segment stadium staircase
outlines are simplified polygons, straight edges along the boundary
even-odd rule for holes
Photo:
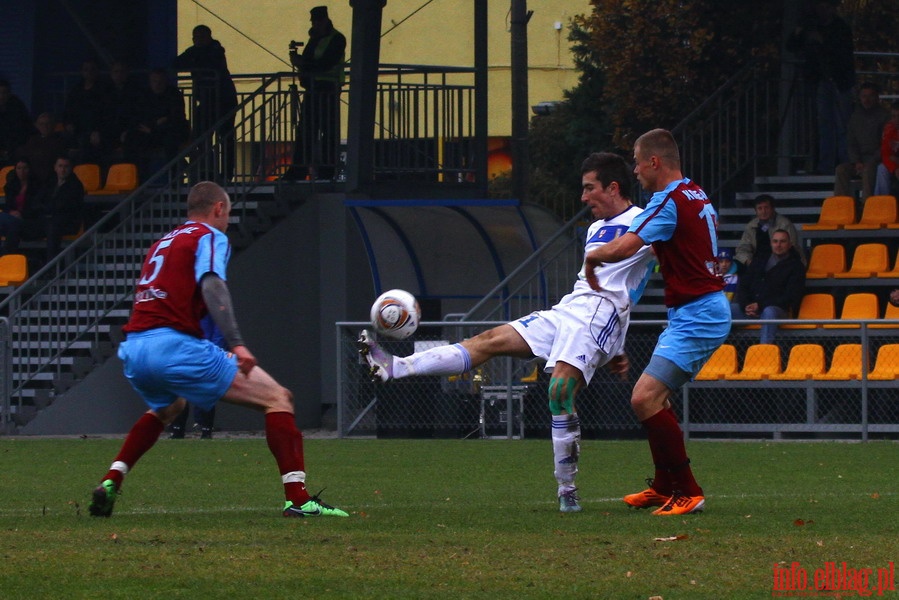
[[[104,213],[98,221],[0,302],[0,316],[5,317],[3,335],[11,369],[5,380],[10,405],[4,413],[9,418],[0,430],[10,432],[27,423],[41,410],[53,402],[55,396],[68,390],[113,354],[130,311],[134,284],[147,247],[184,218],[184,205],[191,178],[181,168],[189,149],[133,192],[119,197],[103,196]],[[303,194],[282,192],[276,182],[226,185],[234,201],[228,234],[236,253],[247,247],[306,199]]]

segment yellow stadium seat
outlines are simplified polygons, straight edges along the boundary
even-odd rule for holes
[[[886,271],[889,267],[888,251],[885,243],[866,243],[858,246],[853,254],[852,264],[848,270],[844,272],[834,274],[834,278],[863,278],[874,277],[880,272]]]
[[[772,375],[781,372],[781,355],[779,346],[772,344],[756,344],[749,347],[746,352],[741,370],[724,378],[728,380],[756,381],[768,379]]]
[[[722,344],[711,356],[696,376],[695,379],[701,381],[710,381],[723,379],[737,371],[737,361],[736,350],[734,346],[730,344]]]
[[[882,278],[899,278],[899,252],[897,252],[897,256],[895,261],[891,270],[887,271],[881,271],[876,274],[877,277]]]
[[[21,254],[7,254],[0,257],[0,286],[17,286],[25,282],[28,277],[28,267],[26,255]]]
[[[136,165],[132,163],[119,163],[111,165],[107,173],[105,184],[102,189],[92,192],[95,194],[101,195],[122,194],[136,189],[139,185],[138,172]]]
[[[842,308],[839,318],[845,320],[871,320],[880,318],[878,297],[872,293],[854,293],[846,296]],[[860,324],[825,324],[824,328],[832,329],[841,328],[859,328]]]
[[[893,305],[887,300],[883,318],[886,320],[895,320],[899,321],[899,307]],[[868,328],[881,329],[889,328],[896,330],[897,326],[893,324],[871,324]]]
[[[803,230],[814,231],[836,230],[843,228],[844,225],[855,223],[855,199],[850,196],[832,196],[824,199],[817,223],[811,224],[806,224],[802,225]]]
[[[6,184],[9,173],[15,169],[14,165],[8,165],[0,168],[0,188]]]
[[[813,247],[806,273],[806,279],[820,279],[834,277],[834,274],[846,271],[846,257],[845,248],[840,244],[820,244]]]
[[[899,344],[884,344],[879,348],[875,362],[875,366],[868,375],[868,380],[895,380],[899,375]]]
[[[860,379],[862,371],[861,348],[861,344],[841,344],[834,349],[830,367],[825,373],[812,377],[816,380],[838,380],[843,381]]]
[[[829,293],[811,293],[804,296],[801,302],[799,310],[796,317],[796,321],[809,320],[832,320],[836,318],[835,300],[833,295]],[[813,329],[821,326],[817,324],[782,324],[779,328],[786,329]]]
[[[85,163],[74,166],[73,171],[78,178],[84,187],[86,193],[90,194],[100,190],[102,186],[100,169],[99,165],[91,163]]]
[[[891,195],[878,195],[876,196],[870,196],[866,199],[862,213],[857,223],[844,225],[844,229],[849,230],[882,229],[897,222],[897,201],[895,197]]]
[[[811,379],[825,372],[825,356],[823,347],[818,344],[797,344],[791,348],[786,367],[782,373],[772,374],[768,379],[777,381],[790,380],[804,380]]]

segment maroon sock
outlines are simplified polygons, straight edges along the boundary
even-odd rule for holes
[[[310,498],[303,481],[284,481],[283,476],[288,473],[305,472],[302,434],[296,426],[294,414],[286,412],[274,412],[265,414],[266,438],[270,450],[275,457],[284,486],[286,499],[298,505],[302,505]]]
[[[642,422],[647,431],[649,443],[656,470],[655,478],[652,488],[662,494],[669,494],[676,490],[684,494],[693,496],[704,494],[692,474],[683,439],[683,434],[674,412],[669,409],[664,409]]]
[[[135,423],[126,438],[118,454],[114,459],[114,463],[123,463],[126,470],[111,468],[102,480],[110,479],[114,481],[117,489],[121,486],[125,474],[132,468],[145,452],[149,450],[156,442],[164,429],[164,424],[155,414],[147,412]]]

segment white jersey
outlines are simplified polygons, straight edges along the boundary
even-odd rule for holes
[[[649,276],[653,262],[651,247],[647,245],[638,250],[632,257],[617,263],[604,264],[596,270],[602,291],[594,292],[586,282],[583,266],[572,291],[550,309],[537,311],[509,323],[528,344],[534,356],[546,360],[545,371],[550,373],[558,361],[564,362],[580,370],[589,385],[596,369],[623,352],[631,305],[639,300]],[[585,250],[588,252],[624,234],[635,216],[643,211],[632,205],[620,214],[608,219],[595,221],[588,229]]]
[[[626,308],[636,303],[641,297],[654,265],[654,256],[649,245],[645,245],[632,256],[619,262],[603,264],[595,270],[601,290],[600,294],[610,298],[621,308]],[[585,254],[619,237],[627,232],[633,219],[643,211],[636,206],[632,205],[621,213],[608,219],[599,219],[589,226],[586,237]],[[595,293],[586,282],[584,265],[582,266],[572,292],[569,296],[573,296],[588,293]]]

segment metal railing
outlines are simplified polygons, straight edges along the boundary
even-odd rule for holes
[[[842,320],[806,322],[820,327],[812,330],[780,330],[776,341],[780,355],[775,371],[783,369],[791,348],[797,344],[821,344],[828,366],[836,348],[842,344],[860,344],[862,348],[858,377],[839,380],[811,379],[739,381],[735,380],[698,381],[690,383],[672,397],[675,410],[681,414],[683,431],[689,436],[713,436],[786,438],[833,437],[866,440],[881,436],[895,438],[899,432],[899,405],[895,401],[896,379],[870,380],[880,347],[899,342],[899,322]],[[474,438],[483,437],[549,437],[550,425],[547,391],[549,378],[540,362],[502,357],[493,359],[468,374],[460,377],[416,376],[383,383],[370,381],[367,365],[360,361],[355,344],[360,329],[369,326],[363,322],[336,323],[338,374],[338,435],[343,436]],[[633,386],[649,360],[665,321],[631,321],[626,346],[632,368],[624,381],[600,368],[576,401],[584,437],[632,437],[645,435],[629,404]],[[425,322],[411,340],[388,341],[382,345],[389,352],[403,356],[436,345],[457,342],[506,321],[451,322]],[[727,342],[737,347],[740,366],[749,347],[758,343],[758,331],[742,329],[738,321]],[[822,324],[855,325],[858,329],[821,329]],[[875,329],[870,326],[893,325],[891,329]]]
[[[757,63],[747,65],[672,129],[680,147],[685,174],[699,183],[718,206],[733,206],[737,186],[751,187],[753,177],[761,170],[769,174],[785,175],[801,171],[808,172],[812,169],[816,143],[815,106],[814,98],[807,88],[797,64],[786,59],[780,72],[774,73],[770,68]],[[882,89],[884,99],[899,98],[899,53],[856,52],[858,82],[873,81]]]

